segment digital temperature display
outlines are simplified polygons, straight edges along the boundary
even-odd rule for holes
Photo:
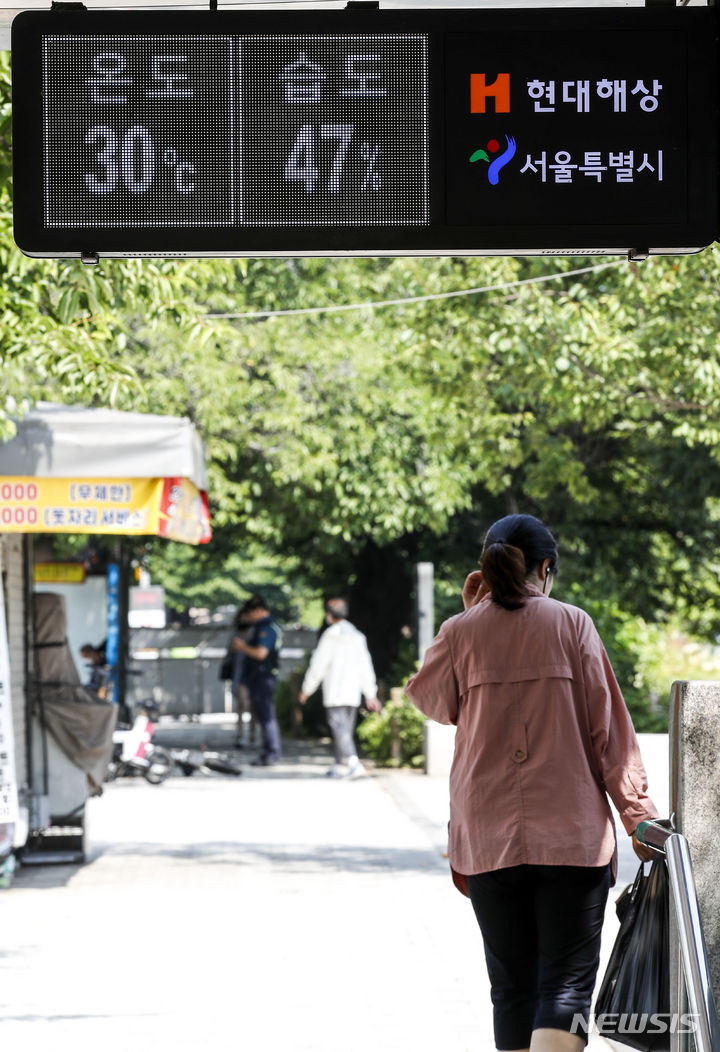
[[[427,36],[406,34],[205,36],[159,35],[48,35],[43,39],[43,84],[45,140],[44,217],[48,228],[197,227],[410,226],[429,223]]]
[[[702,249],[717,238],[717,8],[660,7],[535,10],[454,9],[239,11],[87,11],[59,5],[49,12],[22,12],[12,23],[14,212],[15,241],[28,255],[97,258],[104,256],[236,256],[602,253],[682,253]]]

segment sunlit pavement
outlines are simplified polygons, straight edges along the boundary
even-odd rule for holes
[[[447,811],[447,781],[412,772],[370,772],[349,782],[324,778],[330,762],[327,748],[300,745],[276,768],[245,768],[241,779],[216,775],[175,776],[159,788],[135,779],[109,785],[103,797],[90,803],[91,854],[87,865],[28,867],[18,870],[12,889],[0,894],[0,1015],[3,1048],[31,1050],[125,1050],[140,1046],[176,1050],[211,1048],[329,1052],[364,1050],[482,1052],[493,1048],[489,997],[480,941],[469,904],[451,886],[442,852]],[[653,783],[666,776],[666,744],[654,742],[646,755]],[[622,864],[620,884],[636,870],[631,855]],[[610,909],[606,952],[615,932]],[[596,1037],[590,1047],[609,1047]]]

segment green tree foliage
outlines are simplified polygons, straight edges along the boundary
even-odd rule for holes
[[[675,611],[708,639],[718,632],[717,375],[718,252],[710,250],[698,257],[616,266],[575,279],[525,285],[469,297],[343,313],[272,318],[216,319],[214,314],[367,302],[506,283],[577,265],[575,261],[463,260],[254,261],[202,263],[177,273],[175,289],[197,321],[190,341],[180,342],[175,325],[147,328],[142,320],[128,325],[128,348],[155,405],[195,418],[209,443],[217,555],[272,550],[288,560],[293,586],[348,590],[384,673],[393,665],[401,626],[412,621],[412,568],[418,559],[433,558],[452,598],[445,612],[455,611],[462,575],[475,564],[484,530],[495,517],[518,508],[539,514],[558,533],[564,566],[556,595],[595,610],[611,651],[631,680],[639,649],[630,644],[626,621],[640,616],[653,623]]]
[[[357,728],[357,735],[363,749],[363,754],[385,766],[421,766],[424,759],[424,728],[425,718],[404,695],[400,701],[388,703],[381,712],[361,712],[361,718]]]

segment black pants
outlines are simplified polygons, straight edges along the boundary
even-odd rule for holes
[[[533,1029],[552,1028],[570,1032],[576,1012],[587,1021],[598,967],[602,927],[609,886],[609,866],[591,867],[522,865],[467,877],[468,891],[482,933],[494,1007],[495,1044],[498,1050],[527,1049]],[[580,1028],[579,1037],[588,1032]]]
[[[262,746],[259,759],[266,760],[276,760],[280,758],[281,752],[281,745],[280,732],[275,713],[274,698],[277,682],[273,675],[260,675],[248,680],[248,685],[253,711],[261,728],[262,738]]]

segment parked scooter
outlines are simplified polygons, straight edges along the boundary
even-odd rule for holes
[[[185,776],[191,776],[197,772],[208,773],[213,772],[238,776],[242,775],[242,769],[229,757],[225,753],[196,749],[171,749],[171,755],[176,765]]]
[[[113,755],[108,767],[107,780],[111,781],[119,777],[140,774],[151,784],[156,785],[162,784],[172,772],[174,765],[173,757],[166,749],[152,744],[153,724],[150,717],[157,712],[158,706],[152,702],[147,702],[142,705],[131,727],[119,727],[113,734]]]

